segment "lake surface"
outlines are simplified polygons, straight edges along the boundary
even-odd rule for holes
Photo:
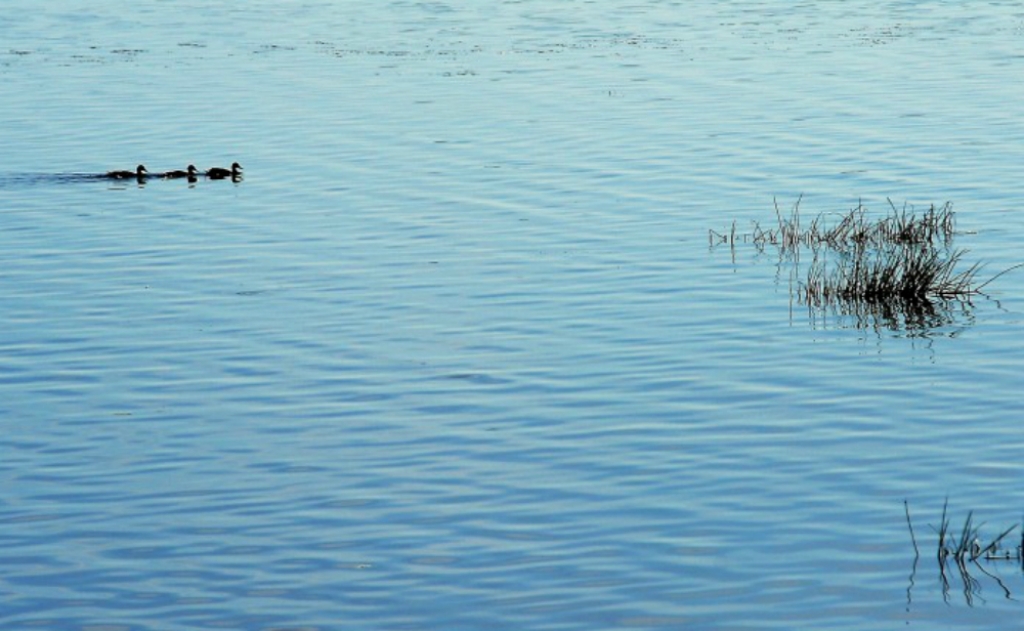
[[[1024,583],[1020,562],[971,564],[974,584],[954,573],[944,590],[935,552],[944,499],[956,534],[970,511],[989,537],[1023,519],[1024,269],[1002,275],[946,320],[917,328],[807,308],[793,292],[801,277],[795,262],[770,248],[712,245],[708,230],[747,232],[797,203],[807,219],[864,205],[875,214],[952,202],[965,263],[984,263],[983,279],[1024,260],[1024,117],[1024,9],[1011,2],[564,2],[422,3],[248,2],[237,5],[91,2],[87,8],[14,0],[0,19],[0,431],[0,627],[7,629],[139,630],[242,629],[1004,629],[1021,618]],[[229,164],[245,166],[243,181],[117,181],[82,176],[144,164],[153,171]],[[916,564],[904,500],[922,553]]]

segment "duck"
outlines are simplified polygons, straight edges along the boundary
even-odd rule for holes
[[[213,179],[223,179],[230,178],[235,179],[241,176],[242,167],[238,162],[234,162],[232,165],[230,170],[228,169],[217,167],[210,168],[206,173],[206,177]]]
[[[196,177],[198,170],[194,165],[190,164],[186,170],[174,170],[163,173],[161,177],[166,179],[177,178],[188,178],[192,179]]]
[[[145,165],[139,164],[135,171],[125,170],[118,170],[107,172],[105,177],[113,179],[127,179],[131,178],[142,179],[149,175]]]

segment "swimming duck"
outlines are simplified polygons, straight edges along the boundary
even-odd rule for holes
[[[127,179],[132,178],[141,179],[145,178],[148,173],[147,169],[141,164],[139,164],[135,171],[122,170],[111,171],[105,174],[107,178],[118,179]]]
[[[235,179],[241,176],[242,167],[239,163],[235,162],[232,165],[230,170],[218,167],[213,167],[206,172],[206,177],[213,179],[223,179],[230,178]]]
[[[171,178],[188,178],[192,179],[196,177],[198,170],[194,165],[190,164],[187,168],[187,170],[174,170],[163,173],[161,177],[170,179]]]

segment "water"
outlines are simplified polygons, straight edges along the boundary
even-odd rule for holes
[[[1024,126],[1018,118],[1024,13],[1011,2],[969,6],[913,2],[632,4],[522,1],[466,6],[438,3],[246,3],[244,7],[93,2],[87,9],[15,3],[0,20],[0,112],[6,147],[0,158],[0,627],[83,629],[572,629],[1007,628],[1019,615],[1024,576],[1016,563],[988,563],[973,571],[981,592],[965,591],[956,574],[945,592],[933,553],[944,497],[956,529],[972,509],[988,535],[1021,520],[1020,358],[1024,271],[1003,275],[951,322],[923,330],[889,329],[810,312],[791,293],[792,266],[769,249],[709,247],[708,230],[770,222],[799,199],[807,217],[865,206],[955,204],[959,245],[991,274],[1019,262]],[[116,182],[76,176],[144,163],[154,171],[234,162],[245,166],[245,180]],[[908,499],[921,555],[916,566],[903,501]]]

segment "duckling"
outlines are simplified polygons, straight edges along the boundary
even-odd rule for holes
[[[140,180],[144,178],[148,175],[147,169],[141,164],[139,164],[135,171],[123,170],[118,170],[107,172],[104,177],[114,179],[124,179],[135,178]]]
[[[186,178],[193,179],[195,178],[198,172],[197,168],[191,164],[187,166],[187,170],[174,170],[163,173],[161,177],[168,179]]]
[[[206,176],[211,179],[224,179],[228,178],[237,179],[242,175],[241,172],[243,167],[235,161],[232,165],[230,170],[218,167],[213,167],[206,172]]]

